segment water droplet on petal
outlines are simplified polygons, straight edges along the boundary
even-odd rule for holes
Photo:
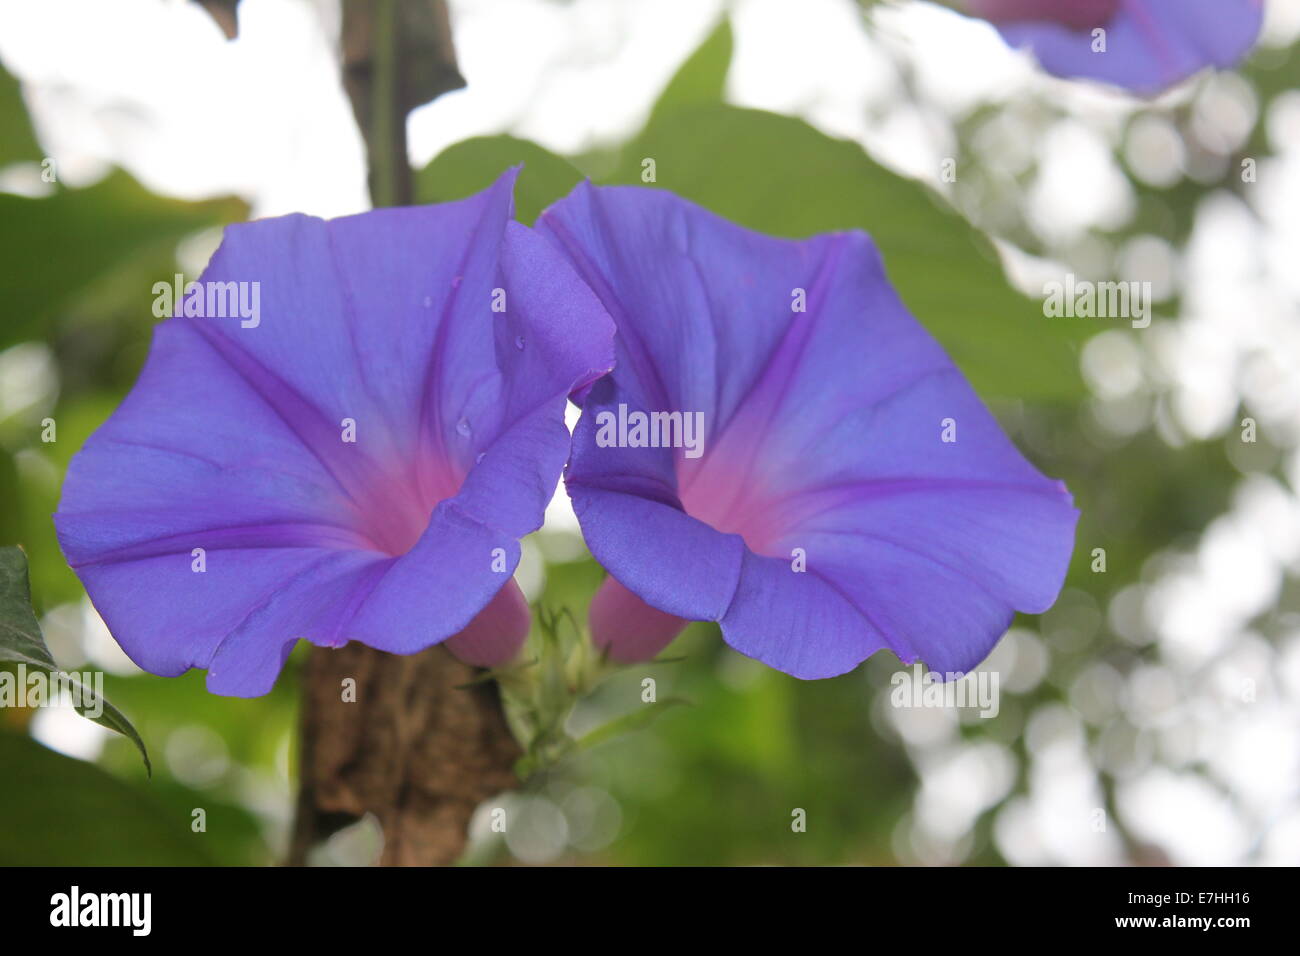
[[[471,427],[467,418],[461,417],[456,424],[456,431],[463,437],[469,437],[471,433]]]
[[[423,299],[423,306],[426,308],[430,308],[432,305],[432,298],[429,296],[425,296]]]
[[[480,452],[476,457],[476,464],[480,463],[484,460],[486,456],[486,452]]]
[[[523,350],[525,346],[525,341],[523,336],[519,335],[514,339],[515,347],[519,350]]]

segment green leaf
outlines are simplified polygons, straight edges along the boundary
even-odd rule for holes
[[[1045,318],[1040,304],[1010,287],[990,242],[920,183],[898,176],[871,160],[856,143],[830,138],[800,120],[759,111],[717,105],[677,110],[654,121],[625,150],[611,182],[641,184],[641,158],[655,158],[658,185],[747,227],[773,235],[799,237],[830,231],[860,229],[870,234],[880,248],[889,277],[910,311],[936,336],[982,396],[1027,399],[1075,399],[1084,393],[1075,355],[1080,341],[1099,328],[1087,321]]]
[[[583,178],[583,174],[568,161],[531,142],[506,135],[472,138],[450,146],[416,174],[415,193],[419,203],[434,203],[460,199],[486,189],[509,167],[523,164],[515,191],[516,217],[530,226],[542,210],[569,192]]]
[[[95,185],[80,189],[58,188],[51,196],[39,199],[0,193],[0,260],[6,264],[5,294],[0,329],[0,348],[17,341],[43,336],[52,330],[48,321],[89,292],[93,284],[109,280],[130,265],[145,263],[144,278],[138,281],[138,303],[142,318],[151,321],[152,281],[171,279],[176,245],[184,237],[246,216],[247,207],[240,200],[224,199],[196,203],[159,197],[149,192],[125,172],[115,171]]]
[[[659,718],[667,709],[690,703],[686,699],[678,697],[670,697],[650,705],[646,705],[608,722],[582,736],[576,743],[575,750],[586,750],[615,737],[645,728]]]
[[[50,675],[62,674],[45,643],[31,605],[26,555],[17,546],[0,547],[0,662],[22,664]],[[93,689],[85,686],[70,675],[64,675],[79,689],[76,710],[88,719],[131,740],[139,750],[149,774],[152,770],[147,750],[139,734],[125,716],[106,700],[95,697]],[[99,716],[90,716],[89,710],[101,709]]]
[[[60,755],[21,735],[0,732],[0,766],[4,767],[5,783],[0,792],[0,866],[69,866],[108,865],[200,866],[212,863],[202,834],[193,833],[186,819],[155,800],[153,796],[115,777],[96,765]]]
[[[703,105],[720,104],[723,100],[725,83],[733,52],[733,35],[729,20],[724,14],[715,28],[690,57],[681,66],[663,90],[652,109],[650,123],[678,109]]]
[[[0,167],[15,162],[41,162],[43,155],[35,137],[18,80],[0,66],[0,130],[4,131],[0,139]]]

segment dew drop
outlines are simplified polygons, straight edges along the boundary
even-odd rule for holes
[[[514,343],[515,347],[519,350],[523,350],[525,347],[525,341],[523,336],[521,335],[515,337]]]
[[[467,418],[461,417],[456,424],[456,431],[463,437],[469,437],[471,434],[471,427]]]
[[[481,452],[477,454],[475,461],[476,463],[480,463],[484,460],[486,456],[486,452]]]
[[[426,308],[430,308],[432,305],[432,298],[429,296],[425,296],[423,299],[423,306]]]

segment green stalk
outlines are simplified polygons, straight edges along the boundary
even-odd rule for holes
[[[406,122],[397,97],[399,65],[396,0],[376,0],[373,40],[374,46],[374,70],[371,91],[371,129],[367,138],[372,188],[372,204],[376,207],[399,205],[404,195],[409,195],[411,172],[405,146],[407,141],[403,130],[397,130],[397,124]]]

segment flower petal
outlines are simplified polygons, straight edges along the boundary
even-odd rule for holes
[[[589,620],[593,644],[599,649],[608,649],[610,659],[622,663],[653,659],[690,623],[682,618],[664,612],[647,604],[613,577],[608,577],[601,584],[591,602]]]
[[[609,573],[656,608],[687,619],[716,621],[724,614],[734,594],[746,545],[738,535],[723,534],[684,511],[677,499],[672,453],[664,449],[600,448],[596,441],[596,415],[614,408],[625,395],[613,375],[594,384],[575,429],[571,460],[564,480],[591,553]]]
[[[460,660],[473,666],[486,667],[497,667],[507,663],[517,654],[527,638],[531,621],[529,604],[518,586],[512,578],[464,630],[447,639],[446,646]]]

